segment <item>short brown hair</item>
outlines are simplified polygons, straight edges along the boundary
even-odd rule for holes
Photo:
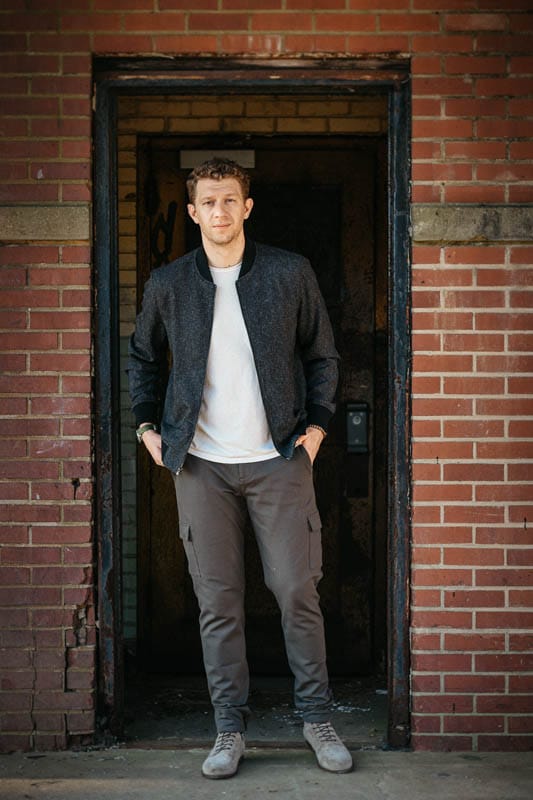
[[[238,163],[230,159],[226,158],[214,157],[206,161],[194,168],[188,176],[186,184],[190,202],[194,204],[198,180],[206,178],[218,180],[229,177],[234,178],[238,181],[241,187],[244,199],[248,199],[250,186],[250,177]]]

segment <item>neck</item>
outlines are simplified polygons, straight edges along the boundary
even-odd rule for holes
[[[213,266],[219,268],[226,268],[236,265],[242,261],[245,245],[245,241],[244,232],[235,240],[230,243],[218,245],[203,238],[202,243],[209,262]]]

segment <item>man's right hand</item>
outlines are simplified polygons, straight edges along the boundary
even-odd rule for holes
[[[162,457],[162,440],[160,434],[153,430],[147,430],[142,437],[142,442],[150,454],[154,462],[159,466],[163,466]]]

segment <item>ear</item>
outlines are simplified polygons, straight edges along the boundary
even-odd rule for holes
[[[198,216],[197,215],[195,205],[191,203],[189,203],[188,205],[187,203],[187,208],[189,215],[193,221],[197,224],[199,224]]]
[[[253,199],[249,197],[244,201],[245,209],[244,219],[248,219],[252,210],[253,206]]]

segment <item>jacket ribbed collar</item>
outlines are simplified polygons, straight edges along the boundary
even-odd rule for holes
[[[239,279],[241,278],[251,270],[255,260],[256,250],[255,244],[252,239],[246,238],[242,266],[239,275]],[[208,258],[202,245],[196,252],[196,266],[202,277],[211,282],[213,282],[210,270],[209,269]]]

